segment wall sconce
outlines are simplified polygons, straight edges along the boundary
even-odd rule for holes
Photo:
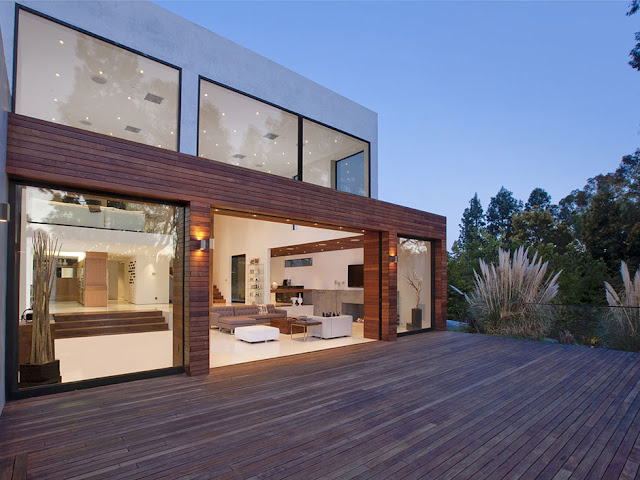
[[[398,256],[396,255],[394,256],[389,256],[389,262],[392,263],[397,263],[398,261]]]
[[[8,203],[0,203],[0,222],[4,223],[9,221],[10,217],[10,207]]]
[[[200,241],[200,246],[198,250],[203,251],[207,249],[207,241],[208,240],[204,239]]]
[[[214,238],[210,238],[209,241],[209,248],[210,250],[214,250],[215,240]]]

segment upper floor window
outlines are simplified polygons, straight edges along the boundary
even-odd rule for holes
[[[359,139],[305,119],[303,123],[303,180],[310,183],[329,187],[339,190],[364,196],[369,196],[369,144]]]
[[[180,73],[178,69],[143,56],[26,11],[20,9],[18,23],[15,98],[15,113],[176,151],[178,147],[178,117]]]
[[[227,88],[202,79],[200,83],[199,141],[198,152],[201,157],[255,170],[295,179],[363,196],[369,196],[369,143]]]

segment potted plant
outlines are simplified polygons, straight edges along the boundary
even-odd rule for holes
[[[411,314],[411,323],[414,328],[422,328],[422,310],[420,307],[420,299],[421,293],[423,286],[424,281],[423,277],[419,275],[417,271],[414,268],[410,274],[405,274],[405,278],[408,284],[413,288],[416,298],[416,307],[412,309]]]
[[[53,359],[53,348],[49,312],[49,304],[54,284],[56,267],[60,251],[60,246],[57,240],[53,240],[44,231],[36,231],[33,238],[33,261],[34,265],[33,280],[33,314],[30,363],[20,365],[20,386],[24,387],[61,382],[59,360]]]

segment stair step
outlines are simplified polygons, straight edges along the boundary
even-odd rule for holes
[[[151,317],[161,314],[161,310],[150,310],[146,311],[104,311],[98,312],[76,313],[57,313],[53,315],[56,322],[83,320],[106,318],[114,318]]]
[[[220,304],[226,304],[226,302],[224,298],[219,299],[215,298],[213,299],[213,303]]]
[[[105,335],[152,332],[157,331],[164,331],[168,330],[168,325],[164,322],[160,323],[143,324],[133,325],[111,326],[86,327],[63,329],[61,330],[56,327],[55,338],[59,339],[81,337]]]
[[[135,325],[140,324],[161,323],[165,321],[164,317],[160,315],[156,316],[123,318],[104,318],[88,319],[58,322],[56,322],[56,330],[58,331],[66,329],[101,326]]]

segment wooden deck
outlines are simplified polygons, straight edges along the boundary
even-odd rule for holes
[[[602,479],[637,477],[640,460],[640,355],[449,332],[436,332],[399,339],[397,343],[373,343],[217,369],[207,378],[167,377],[8,403],[0,420],[0,458],[28,452],[28,478],[47,479],[191,478],[384,479],[446,478],[475,479],[489,478]]]

